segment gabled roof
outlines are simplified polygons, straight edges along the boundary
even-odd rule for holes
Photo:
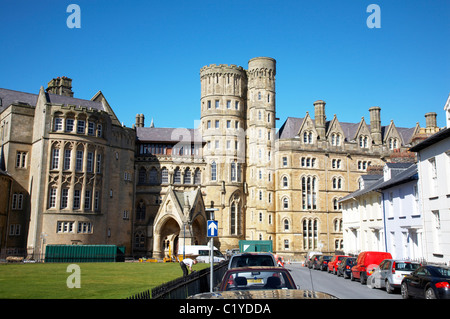
[[[287,119],[280,128],[278,132],[278,139],[291,139],[296,137],[301,128],[306,117],[302,118],[288,117]],[[336,119],[342,130],[345,138],[346,142],[353,141],[357,136],[358,132],[361,128],[361,126],[365,126],[370,131],[371,126],[362,119],[360,122],[356,123],[344,122],[340,122]],[[406,145],[410,143],[413,136],[417,129],[417,125],[411,128],[395,127],[397,131],[402,139],[403,145]],[[389,126],[381,126],[382,139],[386,136]],[[333,120],[326,122],[327,134]],[[313,124],[315,124],[315,120],[311,118]]]
[[[0,88],[0,98],[2,101],[0,108],[0,113],[5,109],[12,104],[17,103],[23,103],[35,107],[37,102],[38,94],[27,93],[11,90]],[[45,96],[48,103],[60,104],[65,105],[74,105],[80,107],[85,107],[89,109],[96,109],[100,111],[107,111],[101,102],[76,98],[49,93],[45,93]]]

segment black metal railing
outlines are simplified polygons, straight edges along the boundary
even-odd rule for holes
[[[128,298],[129,299],[184,299],[192,295],[210,291],[210,267],[199,271],[195,271],[187,276],[185,277],[180,277],[174,280],[165,283],[152,289],[134,295]],[[228,261],[214,265],[213,274],[213,288],[221,282],[223,276],[227,269]]]

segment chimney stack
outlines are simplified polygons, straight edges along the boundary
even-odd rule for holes
[[[318,100],[313,103],[313,104],[315,108],[315,124],[320,140],[325,140],[326,131],[325,126],[326,123],[325,106],[326,103],[322,100]]]
[[[142,114],[137,114],[136,116],[136,120],[135,127],[144,127],[144,115]]]
[[[381,124],[381,119],[380,114],[381,108],[377,106],[376,106],[369,108],[370,116],[371,136],[375,144],[380,144],[382,143]]]
[[[437,124],[437,119],[436,121],[437,114],[434,112],[430,112],[425,114],[426,122],[426,130],[425,128],[426,133],[432,133],[436,132]]]
[[[64,76],[62,77],[53,78],[49,83],[48,81],[48,87],[46,91],[49,93],[61,95],[71,97],[73,97],[72,84],[72,79],[71,79]]]

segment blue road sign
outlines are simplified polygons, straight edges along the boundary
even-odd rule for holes
[[[207,223],[207,237],[217,237],[218,235],[218,221],[212,220],[208,220]]]

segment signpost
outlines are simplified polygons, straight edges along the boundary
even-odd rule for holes
[[[207,235],[210,239],[210,291],[212,294],[213,290],[213,275],[214,253],[214,237],[218,237],[218,221],[214,221],[214,212],[219,210],[216,208],[211,208],[206,208],[205,211],[209,211],[211,220],[207,220]]]

